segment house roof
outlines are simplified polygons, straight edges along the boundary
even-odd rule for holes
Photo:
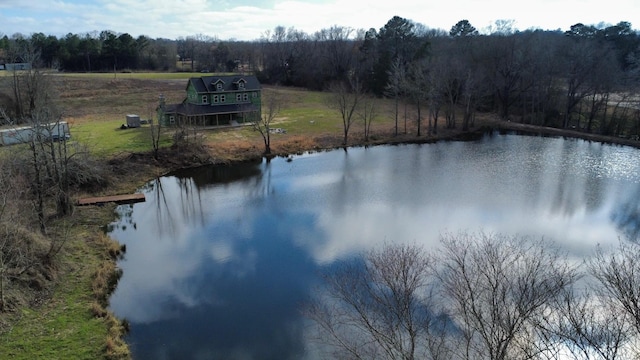
[[[187,104],[183,102],[179,104],[170,104],[166,106],[165,113],[170,114],[174,113],[176,114],[188,116],[198,116],[222,114],[239,113],[255,111],[259,110],[258,106],[250,103],[240,104],[218,105],[214,106],[208,105],[201,105]]]
[[[189,78],[189,84],[193,86],[197,93],[210,93],[220,91],[216,89],[215,83],[222,83],[223,87],[222,91],[239,91],[236,84],[240,82],[245,82],[244,90],[259,90],[261,87],[256,75],[211,75],[213,76],[208,76]]]

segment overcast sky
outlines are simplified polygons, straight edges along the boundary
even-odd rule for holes
[[[216,37],[222,40],[258,40],[266,31],[278,26],[292,27],[310,34],[322,29],[337,25],[358,29],[381,28],[392,16],[397,15],[425,25],[430,28],[439,28],[447,31],[460,20],[466,19],[479,30],[485,29],[497,20],[513,20],[516,29],[523,30],[534,28],[549,30],[567,30],[572,25],[580,22],[587,25],[606,24],[615,24],[621,21],[629,21],[634,29],[640,29],[640,0],[531,0],[527,1],[509,0],[398,0],[387,1],[365,0],[121,0],[0,0],[0,35],[11,35],[18,32],[27,35],[37,32],[60,37],[68,33],[81,34],[94,31],[111,30],[117,33],[128,33],[133,36],[144,35],[154,38],[166,38],[173,39],[199,34]]]

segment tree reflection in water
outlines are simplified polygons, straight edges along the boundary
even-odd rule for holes
[[[149,202],[119,208],[122,216],[109,233],[127,246],[127,257],[119,264],[125,272],[111,301],[115,313],[130,320],[133,356],[139,358],[231,358],[239,356],[300,359],[308,345],[297,306],[319,280],[318,272],[390,240],[400,243],[416,241],[429,250],[439,247],[437,240],[443,231],[461,229],[488,229],[507,234],[521,234],[553,241],[569,252],[571,261],[579,262],[592,253],[596,244],[611,245],[623,230],[638,237],[638,172],[637,150],[572,140],[504,135],[495,135],[478,142],[445,142],[436,144],[362,148],[310,154],[286,159],[188,169],[153,180],[146,186]]]

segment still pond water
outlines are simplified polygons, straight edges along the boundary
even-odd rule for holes
[[[439,234],[480,231],[538,237],[554,241],[576,259],[591,255],[596,245],[617,244],[619,238],[637,240],[640,230],[640,150],[577,140],[493,134],[479,141],[359,148],[295,156],[291,162],[281,158],[272,161],[228,167],[209,167],[191,170],[152,181],[143,189],[147,202],[119,207],[120,220],[110,225],[110,235],[128,246],[125,258],[118,263],[125,272],[111,298],[111,310],[132,324],[128,340],[135,359],[292,359],[313,358],[313,347],[305,337],[305,324],[298,307],[318,281],[318,271],[386,242],[409,242],[423,245],[427,250],[438,246]]]

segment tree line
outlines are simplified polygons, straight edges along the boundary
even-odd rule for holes
[[[62,39],[36,32],[29,37],[19,34],[0,38],[0,48],[7,62],[30,61],[24,54],[39,54],[38,66],[68,71],[199,71],[206,72],[253,71],[262,83],[325,90],[341,82],[348,92],[361,92],[380,97],[389,97],[414,106],[418,128],[428,118],[427,132],[438,132],[439,121],[449,128],[473,126],[477,112],[495,112],[503,119],[531,124],[583,130],[587,132],[618,136],[638,136],[640,132],[640,115],[637,96],[640,73],[640,34],[627,22],[606,26],[575,24],[567,31],[528,30],[516,32],[511,21],[499,20],[482,35],[468,20],[460,20],[448,31],[434,29],[405,18],[394,16],[380,29],[354,29],[337,25],[309,34],[294,28],[279,27],[265,31],[260,39],[253,41],[224,41],[202,34],[172,40],[104,31],[84,34],[68,34]]]

